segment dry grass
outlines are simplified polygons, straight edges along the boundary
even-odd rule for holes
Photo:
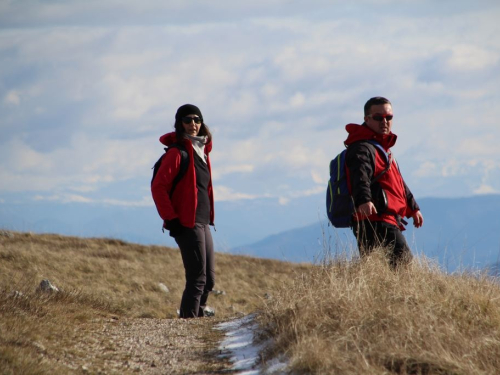
[[[313,269],[294,280],[292,284],[284,284],[273,300],[268,303],[261,319],[265,336],[274,338],[275,348],[267,353],[268,359],[280,355],[288,356],[293,373],[317,374],[500,374],[500,286],[497,281],[480,274],[446,274],[424,260],[416,260],[407,268],[396,271],[390,270],[379,251],[364,262],[337,259]]]
[[[86,347],[78,343],[93,341],[92,334],[97,332],[102,321],[115,319],[176,318],[185,280],[181,257],[178,249],[155,246],[143,246],[112,239],[86,239],[53,235],[37,235],[2,231],[0,235],[0,374],[56,374],[79,373],[84,370],[68,369],[62,358],[81,358]],[[216,289],[225,291],[225,295],[211,295],[208,304],[215,308],[218,319],[253,311],[262,306],[265,294],[271,292],[284,281],[291,282],[296,272],[304,272],[309,266],[217,253],[216,258]],[[62,291],[50,294],[36,292],[41,279],[48,279]],[[159,283],[165,284],[171,292],[166,293],[159,287]]]
[[[318,374],[497,374],[500,367],[500,288],[498,283],[484,275],[464,273],[449,275],[423,260],[418,260],[406,269],[391,272],[379,252],[361,263],[338,258],[315,267],[216,253],[216,289],[226,291],[225,295],[212,295],[209,300],[220,319],[261,309],[260,319],[266,336],[273,338],[275,346],[266,355],[267,359],[283,354],[289,358],[291,368],[295,373]],[[175,318],[184,285],[182,261],[178,250],[155,246],[142,246],[111,239],[87,239],[49,235],[3,232],[0,236],[0,374],[71,374],[90,373],[81,367],[69,367],[68,363],[77,363],[97,340],[103,351],[98,361],[119,363],[129,357],[121,344],[106,338],[105,332],[110,329],[118,335],[121,327],[140,327],[150,324],[164,326],[165,318]],[[50,279],[62,292],[49,294],[36,292],[41,279]],[[212,367],[196,368],[191,372],[206,373],[221,371],[215,362]],[[205,338],[213,347],[217,341],[213,334]],[[160,282],[168,286],[170,292],[166,293],[158,286]],[[118,369],[116,373],[133,373],[133,369]],[[198,351],[210,353],[210,347],[199,347]],[[185,326],[182,335],[188,335],[192,328]],[[271,295],[270,299],[263,298],[266,293]]]

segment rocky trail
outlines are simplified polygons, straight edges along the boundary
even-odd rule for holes
[[[237,334],[230,333],[242,325],[253,326],[253,320],[244,320],[251,312],[257,311],[270,291],[285,283],[290,283],[295,273],[303,270],[307,266],[222,253],[218,254],[217,271],[221,290],[214,291],[211,304],[217,315],[200,319],[182,320],[177,318],[175,312],[182,295],[184,280],[182,261],[179,251],[170,248],[132,244],[112,239],[69,237],[53,234],[38,234],[4,231],[0,231],[0,374],[78,374],[245,374],[263,372],[252,368],[259,351],[251,349],[254,329],[242,330]]]
[[[221,322],[213,318],[208,318],[187,320],[177,319],[141,319],[113,318],[104,320],[98,320],[75,329],[74,338],[78,345],[70,350],[63,350],[59,353],[45,353],[46,357],[57,356],[53,358],[46,358],[52,361],[54,360],[78,373],[99,374],[125,374],[134,373],[150,375],[163,374],[236,374],[230,359],[231,355],[230,351],[221,350],[220,345],[225,336],[225,330],[215,328]]]

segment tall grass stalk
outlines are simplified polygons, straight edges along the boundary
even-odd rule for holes
[[[305,272],[275,292],[273,300],[267,302],[261,318],[265,336],[273,338],[275,345],[264,357],[268,359],[280,355],[287,355],[293,373],[326,374],[498,374],[500,367],[500,287],[497,281],[483,274],[459,273],[450,275],[443,272],[435,265],[423,258],[416,258],[409,266],[395,271],[390,269],[381,249],[362,261],[338,257]]]

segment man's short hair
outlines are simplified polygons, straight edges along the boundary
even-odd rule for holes
[[[370,114],[370,110],[372,106],[377,105],[384,104],[388,104],[392,106],[391,102],[387,99],[383,97],[379,96],[375,97],[373,97],[368,100],[364,106],[364,115],[367,116]]]

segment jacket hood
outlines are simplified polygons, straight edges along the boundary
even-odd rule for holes
[[[160,140],[161,143],[167,146],[169,146],[174,143],[176,142],[176,134],[175,132],[171,132],[161,136],[159,140]]]
[[[348,133],[348,136],[344,143],[346,147],[356,142],[366,140],[375,140],[387,150],[395,144],[397,139],[397,135],[391,132],[388,135],[376,133],[372,130],[364,123],[360,125],[352,123],[345,126]]]
[[[171,132],[163,135],[159,139],[161,143],[167,146],[169,146],[172,144],[177,142],[176,132]],[[212,149],[212,141],[211,141],[205,145],[205,153],[208,154]],[[188,139],[184,139],[184,143],[189,143],[187,144],[191,145],[191,141]]]

